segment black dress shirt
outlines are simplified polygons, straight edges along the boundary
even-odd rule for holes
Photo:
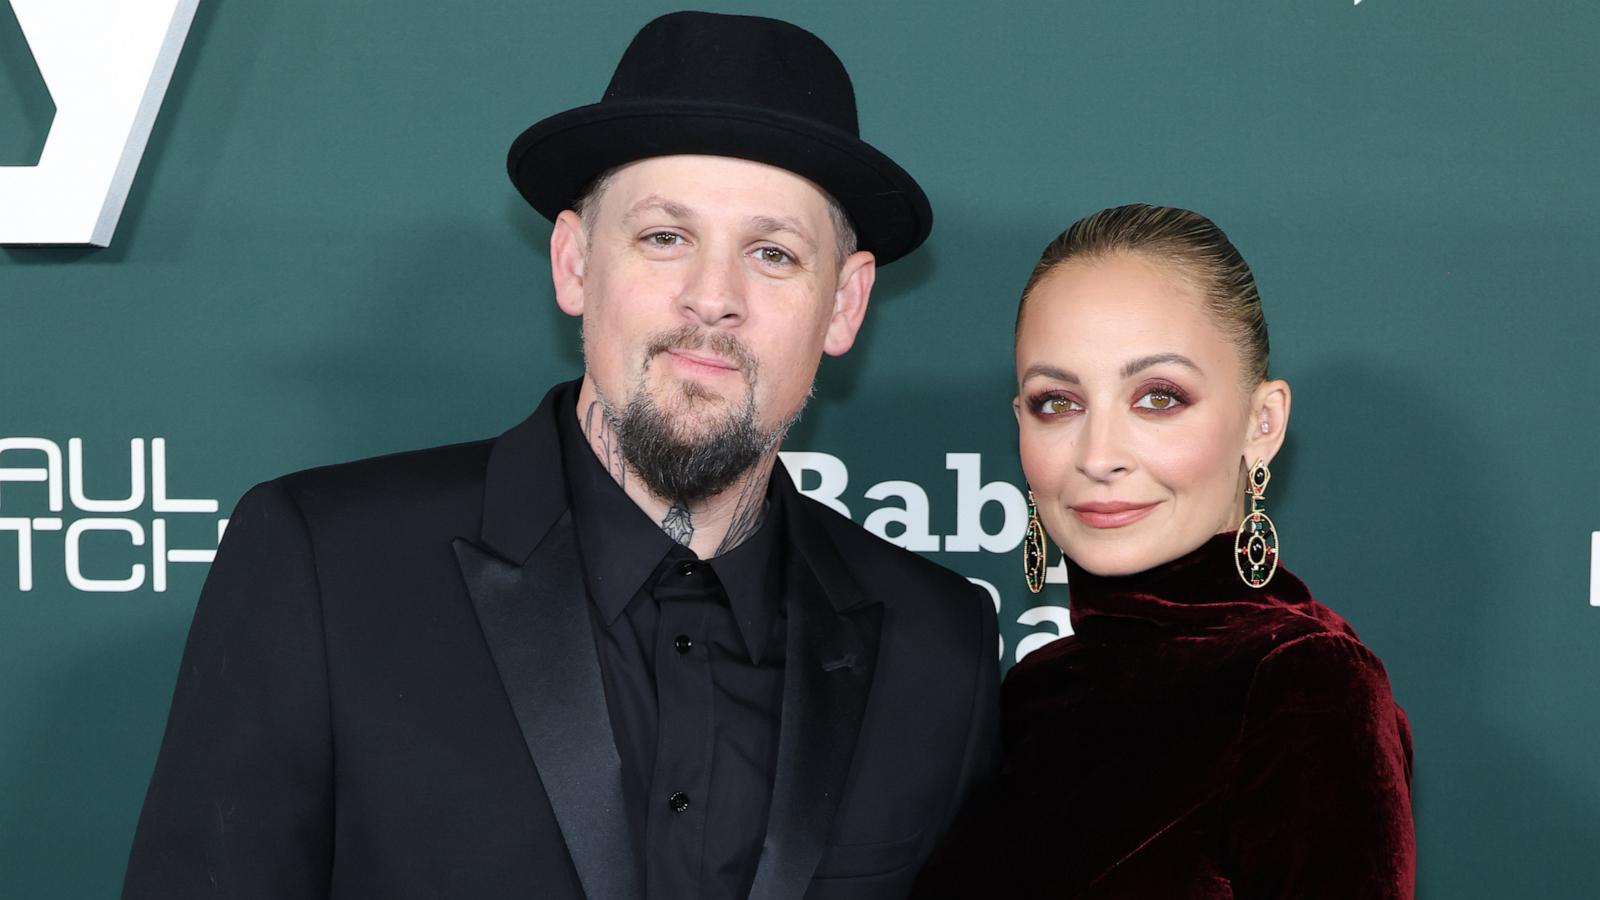
[[[609,714],[620,759],[631,830],[641,851],[647,899],[744,898],[749,892],[766,831],[777,754],[785,649],[782,515],[771,503],[759,530],[735,549],[707,561],[674,541],[631,500],[596,457],[580,430],[574,410],[559,414],[562,451]]]
[[[530,417],[498,438],[314,469],[260,484],[241,498],[195,611],[160,752],[133,845],[124,895],[129,900],[272,900],[343,897],[395,900],[636,900],[645,895],[645,852],[629,831],[632,790],[641,823],[660,807],[656,755],[642,767],[626,722],[628,693],[604,677],[594,638],[614,634],[585,580],[571,493],[589,470],[567,465],[561,434],[574,432],[577,383],[557,386]],[[780,569],[784,640],[769,635],[756,664],[775,666],[767,648],[784,650],[780,748],[769,800],[764,777],[750,795],[771,810],[721,815],[716,801],[690,795],[686,812],[706,812],[701,872],[715,872],[717,857],[745,865],[763,845],[751,892],[761,899],[888,900],[903,898],[964,797],[989,778],[995,751],[996,621],[988,597],[963,578],[883,540],[801,494],[779,466],[771,478],[767,567]],[[713,706],[711,792],[721,791],[731,739],[765,730],[723,726],[725,715],[750,714],[770,732],[776,698],[761,711]],[[750,664],[743,628],[754,619],[734,618],[734,651],[707,657],[715,705],[730,666]],[[737,567],[712,561],[710,571],[735,610],[743,600]],[[620,576],[640,546],[628,546],[595,574]],[[637,592],[665,556],[633,569]],[[679,658],[675,649],[654,652],[646,672]],[[681,718],[647,698],[661,727]],[[741,851],[716,850],[723,838],[743,841]],[[624,789],[624,754],[636,784]],[[746,751],[756,767],[772,754]]]

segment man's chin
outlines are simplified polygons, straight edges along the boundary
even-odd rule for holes
[[[740,429],[747,414],[740,402],[726,400],[720,397],[673,397],[671,402],[658,404],[666,438],[684,453],[695,453],[704,451],[727,435]]]
[[[746,398],[730,396],[720,388],[695,381],[672,379],[666,384],[655,386],[650,392],[650,399],[655,407],[670,415],[673,421],[698,422],[712,421],[725,423],[732,419],[739,407],[746,402]]]
[[[686,452],[694,452],[705,449],[720,436],[727,433],[735,424],[735,418],[728,410],[712,407],[708,404],[686,410],[668,408],[666,418],[667,436],[672,443],[679,446]]]

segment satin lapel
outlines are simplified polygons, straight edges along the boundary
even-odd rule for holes
[[[776,776],[767,833],[750,896],[751,900],[797,900],[805,894],[830,832],[850,768],[873,677],[881,627],[883,605],[869,604],[838,612],[808,566],[792,566],[788,587],[787,656]]]
[[[520,567],[468,541],[457,538],[453,546],[486,639],[587,897],[591,900],[633,900],[641,895],[636,855],[625,812],[619,759],[610,724],[570,513],[564,513]]]

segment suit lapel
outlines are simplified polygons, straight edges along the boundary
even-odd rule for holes
[[[827,514],[813,509],[796,492],[781,465],[774,470],[775,495],[781,496],[792,546],[797,552],[787,566],[785,597],[788,611],[785,672],[777,767],[767,833],[750,895],[751,900],[796,900],[804,895],[824,849],[845,787],[872,684],[882,623],[883,605],[866,602],[849,579],[841,556],[812,517]]]
[[[454,550],[491,653],[589,900],[635,900],[643,895],[640,859],[625,814],[620,764],[610,724],[564,484],[555,415],[574,414],[576,384],[555,387],[531,418],[503,435],[492,452],[486,473],[482,541],[455,540]],[[834,515],[800,496],[782,465],[775,465],[772,478],[778,514],[784,517],[792,555],[786,566],[787,650],[776,776],[767,830],[750,900],[797,900],[805,894],[828,839],[850,770],[875,671],[884,607],[863,597],[820,518]]]
[[[562,470],[553,415],[572,412],[566,394],[558,386],[528,420],[503,436],[492,452],[487,473],[482,543],[457,538],[452,545],[482,630],[584,890],[589,900],[636,900],[642,893],[635,850],[624,804],[620,762],[611,729],[574,529],[560,478]]]
[[[458,538],[454,548],[495,663],[586,894],[592,900],[629,900],[639,895],[635,855],[624,806],[620,762],[613,740],[569,513],[556,524],[521,568]]]

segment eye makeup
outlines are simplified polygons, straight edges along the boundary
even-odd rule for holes
[[[1190,394],[1170,382],[1162,381],[1144,383],[1135,391],[1134,408],[1159,414],[1173,412],[1191,405]],[[1142,402],[1148,398],[1152,401],[1148,405]]]
[[[1060,390],[1047,390],[1028,395],[1027,405],[1030,413],[1037,418],[1047,421],[1082,410],[1082,405],[1068,393]],[[1070,407],[1079,407],[1075,410]]]

